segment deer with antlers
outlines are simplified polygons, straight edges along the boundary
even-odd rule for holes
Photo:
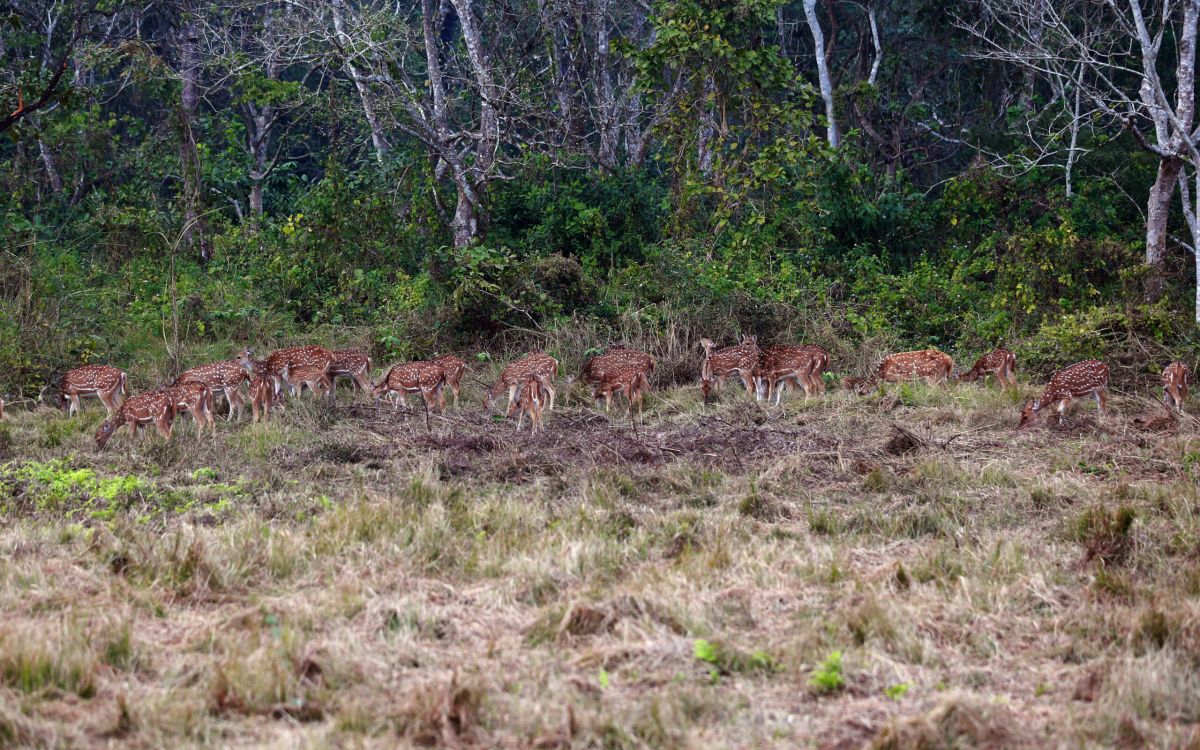
[[[235,417],[235,411],[240,420],[243,408],[243,399],[241,393],[241,384],[248,379],[248,375],[236,359],[210,363],[189,369],[173,380],[172,385],[182,385],[188,383],[199,383],[205,385],[214,397],[223,395],[228,405],[227,421],[232,421]]]
[[[829,354],[822,348],[815,345],[799,346],[779,345],[763,350],[758,364],[752,374],[756,387],[757,400],[769,402],[773,394],[778,407],[783,391],[792,383],[804,389],[806,401],[813,391],[824,393],[823,373],[828,366]]]
[[[255,360],[252,349],[245,349],[236,360],[249,374],[265,374],[271,378],[274,389],[274,395],[279,395],[285,382],[283,375],[285,368],[292,370],[301,369],[306,375],[318,371],[327,376],[333,362],[333,353],[321,346],[304,346],[281,349],[273,352],[264,360]]]
[[[154,424],[166,441],[171,439],[173,422],[176,412],[175,400],[164,390],[157,390],[132,396],[123,402],[113,417],[104,421],[97,430],[95,437],[98,450],[104,448],[117,429],[124,425],[129,424],[135,437],[139,436],[141,428]]]
[[[754,398],[753,371],[757,367],[761,352],[757,343],[757,337],[752,335],[743,335],[740,343],[717,350],[713,341],[707,338],[702,338],[700,343],[705,352],[701,378],[703,400],[708,403],[714,386],[719,391],[725,379],[734,375],[740,377],[750,398]]]
[[[84,396],[96,396],[105,406],[108,418],[112,418],[119,408],[127,392],[127,375],[123,370],[105,365],[87,365],[70,370],[63,376],[60,387],[60,397],[63,406],[68,409],[69,416],[73,416],[80,411],[80,399]]]
[[[361,390],[365,393],[370,393],[372,386],[370,378],[371,362],[369,354],[357,349],[340,349],[331,352],[332,360],[327,374],[335,386],[338,378],[349,378],[355,391]]]
[[[456,408],[459,401],[461,386],[461,380],[467,369],[467,362],[452,354],[436,357],[431,361],[439,365],[444,369],[446,386],[451,390]]]
[[[377,400],[393,393],[400,395],[400,403],[404,403],[404,395],[408,393],[420,393],[428,411],[445,411],[444,388],[446,383],[445,368],[440,364],[428,361],[413,361],[392,366],[372,389],[372,396]]]
[[[960,382],[975,382],[990,375],[1002,386],[1006,385],[1011,388],[1016,388],[1017,384],[1015,376],[1015,355],[1009,350],[1002,348],[998,348],[992,352],[981,357],[976,361],[971,369],[956,376],[955,381]]]
[[[1191,376],[1190,370],[1184,362],[1176,361],[1168,365],[1161,373],[1161,381],[1164,393],[1164,402],[1170,410],[1171,406],[1179,412],[1183,412],[1183,405],[1188,395]]]
[[[1018,430],[1033,422],[1041,411],[1049,406],[1056,409],[1060,423],[1066,410],[1075,399],[1091,395],[1095,399],[1101,416],[1106,415],[1107,391],[1109,376],[1109,367],[1099,360],[1085,360],[1056,372],[1039,397],[1027,403],[1021,412]]]
[[[558,361],[541,351],[534,351],[505,367],[498,378],[484,394],[483,401],[485,412],[490,415],[495,408],[501,394],[507,391],[509,410],[516,399],[518,390],[527,376],[541,376],[543,384],[548,393],[545,409],[553,410],[555,394],[553,383],[558,374],[559,366]]]
[[[514,413],[518,413],[517,431],[522,428],[524,417],[528,415],[531,421],[531,433],[536,434],[544,429],[543,422],[543,413],[553,390],[546,375],[538,373],[524,376],[518,385],[516,398],[510,405],[507,416],[511,417]]]
[[[161,389],[173,400],[176,415],[185,412],[189,414],[197,426],[197,435],[201,435],[205,427],[209,427],[212,435],[216,436],[215,421],[212,415],[213,396],[209,387],[203,383],[190,381],[174,385],[167,386]]]

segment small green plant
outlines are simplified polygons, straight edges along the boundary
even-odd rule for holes
[[[845,678],[843,672],[842,652],[838,649],[829,654],[825,660],[811,673],[808,684],[819,692],[826,693],[838,692],[845,687]]]
[[[767,652],[760,649],[748,654],[727,645],[697,638],[693,645],[693,653],[696,659],[708,665],[711,679],[715,682],[719,679],[720,675],[738,672],[743,673],[773,673],[779,669],[776,659]]]
[[[885,687],[884,692],[887,697],[892,700],[897,701],[901,700],[906,693],[910,690],[911,686],[909,683],[897,683]]]

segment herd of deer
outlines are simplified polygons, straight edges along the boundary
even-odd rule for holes
[[[223,395],[228,404],[227,421],[241,416],[244,404],[242,388],[245,384],[255,422],[268,419],[273,403],[285,389],[299,397],[305,388],[320,396],[331,395],[337,378],[349,378],[354,389],[369,392],[375,401],[394,397],[398,408],[409,394],[420,394],[428,411],[445,410],[444,390],[450,388],[457,406],[466,361],[452,355],[392,365],[376,384],[370,380],[371,362],[367,354],[354,349],[330,350],[316,345],[277,350],[261,361],[248,349],[232,360],[209,363],[184,372],[170,384],[127,398],[127,373],[108,365],[89,365],[73,369],[63,377],[60,390],[62,405],[74,416],[83,396],[97,396],[109,413],[95,435],[98,448],[103,448],[117,429],[128,424],[135,435],[152,425],[169,440],[176,414],[190,413],[200,434],[206,427],[215,435],[214,398]],[[700,340],[704,351],[701,384],[705,402],[728,379],[739,377],[750,397],[778,405],[788,386],[797,385],[808,396],[825,393],[824,374],[829,365],[829,353],[819,346],[779,345],[760,350],[755,336],[744,336],[739,344],[718,349],[709,338]],[[844,377],[842,387],[863,395],[881,383],[925,379],[931,386],[949,381],[973,382],[992,375],[1001,386],[1016,387],[1014,353],[1000,348],[978,359],[970,370],[954,376],[954,360],[943,352],[931,349],[893,354],[884,358],[869,377]],[[529,416],[534,433],[543,430],[543,411],[553,409],[559,362],[537,350],[506,366],[483,396],[485,411],[491,414],[507,391],[507,417],[518,415],[517,430]],[[648,353],[616,345],[584,362],[579,378],[592,387],[592,401],[609,409],[614,396],[625,396],[630,416],[635,405],[640,413],[656,363]],[[1085,360],[1055,373],[1041,395],[1023,407],[1018,427],[1025,427],[1044,409],[1056,410],[1060,419],[1074,398],[1095,397],[1101,414],[1105,414],[1109,367],[1097,360]],[[1166,406],[1182,411],[1192,375],[1185,363],[1173,362],[1161,372]]]

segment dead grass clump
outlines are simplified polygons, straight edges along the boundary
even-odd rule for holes
[[[477,686],[461,684],[459,675],[456,671],[447,681],[432,681],[410,692],[409,699],[400,709],[396,717],[397,729],[401,735],[416,745],[430,747],[459,747],[477,745],[482,742],[482,731],[479,724],[484,705],[485,691]]]
[[[869,746],[873,750],[955,750],[966,747],[988,750],[1012,747],[1016,743],[1012,731],[1016,719],[1010,710],[968,694],[956,694],[943,699],[934,709],[923,715],[893,721],[878,734]]]
[[[49,633],[42,629],[0,630],[0,684],[16,692],[38,695],[48,691],[59,691],[71,693],[85,699],[93,697],[97,689],[97,656],[85,634],[75,625],[63,623]]]
[[[1119,566],[1125,562],[1136,545],[1132,530],[1137,515],[1136,510],[1130,506],[1123,505],[1115,509],[1111,510],[1103,506],[1096,506],[1084,512],[1076,521],[1074,532],[1074,538],[1083,545],[1085,550],[1082,563],[1086,564],[1096,562],[1109,566]]]
[[[908,430],[898,425],[892,425],[890,437],[883,447],[884,452],[891,455],[898,456],[914,452],[927,446],[927,441]]]

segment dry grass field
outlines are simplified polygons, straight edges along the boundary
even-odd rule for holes
[[[731,387],[705,408],[695,387],[655,391],[641,424],[591,409],[579,388],[546,417],[546,432],[535,437],[482,416],[474,384],[459,407],[433,419],[360,407],[291,402],[269,425],[219,423],[218,438],[195,441],[193,424],[181,420],[175,440],[135,443],[125,429],[98,455],[91,437],[104,412],[93,401],[76,421],[48,408],[11,412],[0,428],[0,745],[24,747],[140,747],[819,748],[1198,747],[1200,739],[1200,429],[1193,419],[1170,420],[1151,401],[1114,396],[1108,420],[1081,403],[1065,423],[1014,432],[1021,396],[993,388],[897,386],[864,398],[832,390],[825,399],[764,410]]]

